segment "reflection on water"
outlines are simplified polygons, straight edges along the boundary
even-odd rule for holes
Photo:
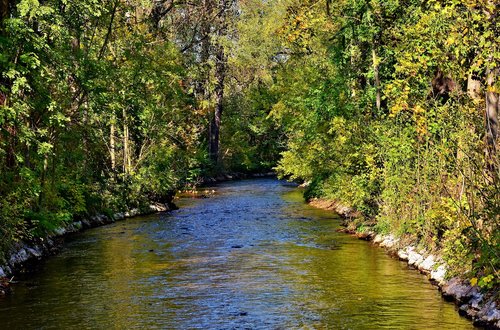
[[[181,209],[171,213],[133,219],[88,231],[70,238],[62,253],[48,260],[40,272],[16,285],[14,295],[0,299],[0,329],[156,329],[284,329],[297,328],[322,329],[471,329],[472,325],[467,320],[460,318],[452,305],[443,301],[436,290],[417,272],[407,270],[405,264],[390,258],[380,249],[335,231],[340,221],[330,212],[314,209],[304,204],[297,189],[276,180],[260,179],[219,185],[215,196],[209,199],[180,200]]]

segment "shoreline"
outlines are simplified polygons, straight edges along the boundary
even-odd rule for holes
[[[258,173],[250,173],[234,172],[230,172],[219,174],[215,176],[201,178],[201,181],[198,187],[205,187],[214,184],[231,181],[236,181],[240,180],[251,179],[271,177],[276,177],[276,173],[271,171],[270,172]]]
[[[4,263],[0,264],[0,297],[11,293],[11,285],[14,281],[15,276],[26,271],[49,257],[56,254],[64,243],[64,238],[68,235],[84,231],[85,230],[102,226],[134,217],[175,210],[176,206],[172,202],[162,203],[155,203],[151,202],[147,207],[141,208],[136,208],[123,212],[118,212],[110,217],[103,214],[99,214],[80,220],[74,221],[64,226],[57,228],[53,232],[44,237],[18,242],[11,248]]]
[[[174,203],[175,197],[166,203],[150,202],[148,206],[141,208],[134,208],[128,211],[118,212],[110,216],[99,214],[69,223],[56,229],[50,234],[43,237],[17,242],[8,252],[4,262],[0,263],[0,297],[11,293],[11,285],[16,282],[13,279],[19,274],[25,272],[29,272],[34,266],[50,256],[57,254],[64,242],[64,238],[69,235],[130,218],[175,210],[177,207]],[[272,177],[277,175],[273,172],[259,173],[250,174],[235,172],[228,172],[212,177],[206,177],[201,179],[200,187],[223,182],[257,178]]]
[[[361,213],[350,207],[332,200],[322,199],[312,199],[307,203],[314,207],[335,212],[345,219],[344,228],[337,231],[354,236],[359,239],[364,240],[385,249],[389,255],[407,263],[409,268],[416,270],[425,275],[433,285],[437,286],[443,298],[454,303],[458,308],[458,313],[472,321],[473,325],[483,327],[487,329],[500,329],[500,310],[498,304],[498,292],[491,292],[481,293],[478,286],[473,286],[466,280],[456,277],[446,279],[446,264],[440,256],[432,254],[423,249],[418,249],[413,242],[405,242],[391,234],[386,235],[378,234],[372,231],[359,232],[352,222],[353,219],[360,217]]]

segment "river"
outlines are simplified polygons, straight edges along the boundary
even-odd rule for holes
[[[446,302],[424,276],[407,268],[406,264],[387,256],[383,249],[335,231],[340,225],[340,219],[332,212],[312,208],[303,202],[299,189],[287,183],[273,179],[257,179],[221,184],[214,188],[217,192],[208,199],[182,199],[178,201],[179,211],[135,218],[94,229],[68,237],[61,252],[44,263],[39,271],[24,278],[14,288],[14,294],[0,299],[0,329],[326,329],[474,329],[469,321],[459,316],[453,304]]]

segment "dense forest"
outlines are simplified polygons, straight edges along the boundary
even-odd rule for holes
[[[281,177],[310,183],[304,197],[331,199],[360,210],[359,231],[369,222],[380,233],[392,233],[443,254],[452,273],[462,273],[486,289],[498,285],[500,276],[500,166],[498,148],[500,25],[498,5],[495,0],[466,1],[366,0],[103,0],[1,0],[0,53],[0,250],[5,252],[15,241],[42,236],[65,223],[100,212],[110,213],[169,198],[176,189],[197,184],[204,177],[227,171],[256,172],[274,168]]]

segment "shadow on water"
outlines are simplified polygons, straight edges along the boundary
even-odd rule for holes
[[[0,300],[0,324],[2,329],[109,329],[152,329],[156,328],[197,329],[287,329],[291,328],[342,329],[472,329],[470,322],[458,316],[453,305],[443,301],[437,290],[430,285],[424,276],[407,269],[405,264],[390,258],[380,249],[335,231],[341,221],[330,212],[316,209],[303,203],[300,191],[293,186],[273,179],[257,179],[218,185],[216,194],[208,199],[186,199],[179,201],[180,209],[171,213],[137,218],[88,231],[70,238],[60,254],[48,260],[41,271],[15,286],[15,294]]]

